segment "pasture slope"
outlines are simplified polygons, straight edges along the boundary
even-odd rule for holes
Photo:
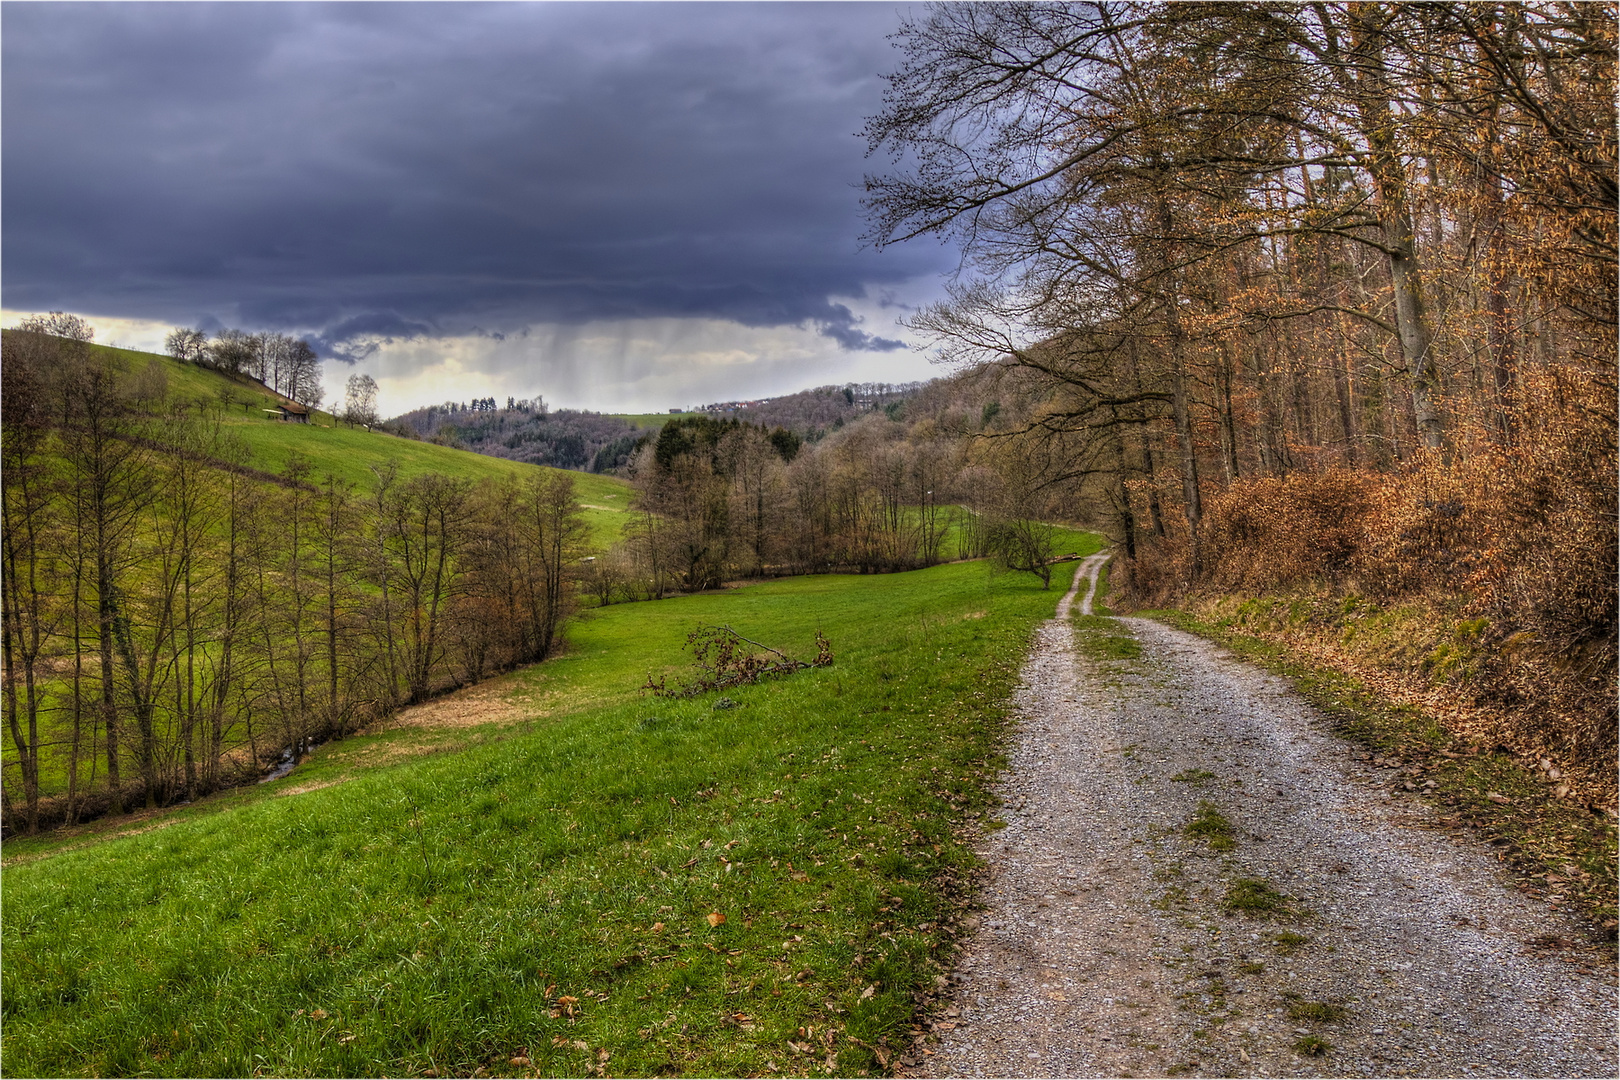
[[[134,829],[8,842],[3,937],[4,1062],[11,1075],[757,1075],[854,1075],[882,1070],[909,1040],[917,1003],[947,971],[971,855],[967,827],[994,827],[990,792],[1009,699],[1035,626],[1050,617],[1077,564],[1059,567],[1051,589],[976,561],[893,575],[798,577],[726,592],[598,609],[571,626],[569,653],[476,690],[503,707],[449,730],[419,721],[328,746],[285,779],[179,810]],[[805,658],[819,629],[832,641],[834,664],[754,686],[682,699],[640,695],[645,677],[690,670],[681,645],[695,626],[716,623]],[[1075,534],[1071,548],[1095,552],[1100,538]]]
[[[154,364],[164,373],[170,403],[201,407],[217,418],[224,431],[241,439],[251,453],[250,467],[269,473],[282,473],[293,458],[304,460],[314,480],[331,475],[369,493],[376,481],[375,471],[393,463],[401,480],[431,472],[472,481],[528,476],[545,468],[346,425],[328,412],[314,411],[309,425],[268,420],[264,411],[278,399],[259,383],[231,378],[219,372],[162,355],[93,345],[96,355],[119,362],[134,373]],[[616,477],[572,472],[591,530],[591,546],[602,551],[619,539],[633,489]]]

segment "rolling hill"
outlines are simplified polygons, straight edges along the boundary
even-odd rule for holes
[[[103,346],[91,346],[97,355],[121,362],[134,371],[154,364],[164,373],[170,398],[218,409],[220,421],[243,439],[252,453],[251,467],[267,472],[281,472],[295,456],[306,460],[316,476],[329,474],[366,490],[375,481],[373,470],[394,462],[402,479],[432,473],[476,481],[531,474],[538,466],[346,425],[328,412],[314,411],[308,424],[285,423],[269,418],[267,411],[283,400],[255,379],[236,377],[158,354]],[[573,472],[576,488],[591,528],[592,546],[603,550],[618,539],[630,503],[631,485],[611,476]]]

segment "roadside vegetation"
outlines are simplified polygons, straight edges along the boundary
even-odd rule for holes
[[[981,561],[893,575],[796,577],[733,591],[600,609],[577,622],[569,654],[503,677],[515,694],[532,693],[555,704],[526,722],[455,741],[473,747],[369,768],[394,742],[419,752],[413,728],[326,745],[288,778],[181,809],[148,831],[92,843],[63,836],[9,840],[4,938],[5,1061],[17,1075],[323,1075],[862,1074],[880,1072],[910,1037],[914,1003],[947,968],[971,858],[964,829],[988,811],[1006,705],[1033,628],[1057,601],[1032,575],[996,573]],[[814,656],[817,630],[830,638],[833,664],[689,698],[642,697],[636,690],[650,673],[684,677],[692,659],[682,646],[695,626],[718,624],[793,656]],[[1066,545],[1094,549],[1098,538],[1064,534]],[[1054,587],[1067,585],[1073,564],[1056,568]]]

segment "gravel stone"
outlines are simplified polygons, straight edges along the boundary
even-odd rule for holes
[[[1087,610],[1105,554],[1086,561],[1054,618],[1040,628],[1016,698],[1018,720],[1001,793],[1006,828],[983,836],[977,848],[988,866],[980,897],[986,911],[960,954],[949,1001],[961,1018],[908,1073],[937,1076],[1617,1076],[1613,975],[1588,975],[1567,961],[1578,960],[1608,972],[1609,961],[1572,918],[1515,892],[1508,874],[1485,852],[1425,826],[1429,808],[1388,791],[1389,773],[1329,732],[1328,723],[1278,678],[1239,661],[1206,641],[1142,618],[1119,619],[1143,647],[1138,660],[1093,662],[1077,655],[1067,612],[1081,585]],[[1287,912],[1252,915],[1227,910],[1227,889],[1247,877],[1286,895]],[[1230,820],[1235,848],[1220,853],[1185,832],[1203,800]],[[1304,1031],[1332,1044],[1324,1056],[1307,1057],[1294,1048]],[[1342,1018],[1319,1021],[1289,1005],[1338,1004]]]

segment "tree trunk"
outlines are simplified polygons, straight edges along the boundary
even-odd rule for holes
[[[1219,346],[1218,389],[1218,423],[1220,435],[1222,462],[1226,484],[1229,486],[1240,478],[1240,471],[1238,455],[1238,440],[1232,398],[1232,386],[1235,363],[1232,356],[1230,343],[1223,338]]]
[[[1350,4],[1349,15],[1357,61],[1354,81],[1356,104],[1368,146],[1367,166],[1379,195],[1377,209],[1392,286],[1396,331],[1411,388],[1411,403],[1418,434],[1425,448],[1439,450],[1444,442],[1443,424],[1434,402],[1436,382],[1433,334],[1429,324],[1423,278],[1408,191],[1408,176],[1395,139],[1396,122],[1386,84],[1381,28],[1373,24],[1381,10],[1369,4]]]

